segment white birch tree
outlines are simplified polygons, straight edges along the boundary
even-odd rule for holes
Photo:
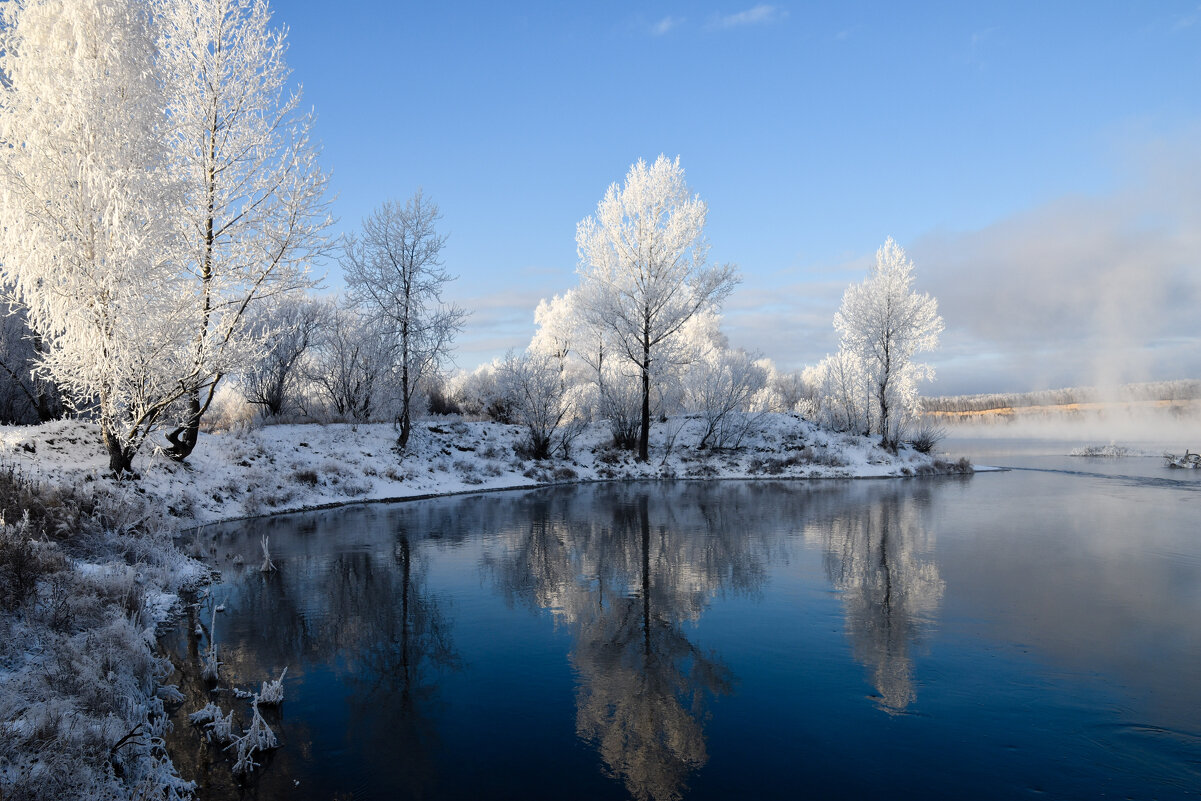
[[[944,326],[935,301],[929,294],[913,292],[913,263],[890,236],[876,254],[876,262],[868,279],[846,289],[840,310],[834,317],[834,327],[842,334],[842,349],[855,358],[871,386],[875,408],[874,428],[886,446],[896,447],[908,417],[918,412],[916,383],[919,379],[933,379],[933,368],[912,362],[916,353],[935,349]]]
[[[641,385],[641,417],[638,444],[638,458],[648,460],[652,378],[660,350],[698,312],[718,306],[738,281],[731,265],[711,266],[707,264],[708,244],[703,232],[708,208],[697,196],[690,195],[678,157],[674,162],[661,155],[651,166],[642,160],[631,166],[624,186],[610,185],[595,214],[578,223],[576,237],[583,308],[593,324],[604,329],[616,355],[636,369]]]
[[[342,265],[350,296],[362,307],[380,332],[385,334],[393,350],[399,408],[396,421],[399,429],[397,444],[403,451],[407,446],[412,429],[413,401],[422,378],[432,375],[449,358],[455,335],[460,331],[467,312],[454,305],[441,302],[443,289],[453,278],[443,267],[441,252],[447,238],[435,230],[441,216],[437,205],[425,199],[420,188],[403,206],[388,200],[363,221],[361,234],[347,236]]]
[[[10,0],[0,11],[0,74],[4,75],[0,108],[0,273],[27,311],[30,326],[46,346],[37,368],[67,393],[75,407],[94,410],[114,474],[130,473],[136,450],[195,377],[177,368],[181,333],[195,322],[172,255],[177,251],[171,216],[180,208],[178,186],[171,180],[161,134],[163,100],[157,78],[151,8],[139,0]]]
[[[327,246],[323,230],[330,224],[326,198],[327,178],[317,164],[318,149],[311,139],[313,115],[300,107],[300,92],[288,89],[290,72],[285,62],[286,30],[270,26],[270,12],[266,0],[155,0],[159,8],[159,66],[167,92],[166,114],[173,169],[182,180],[185,194],[181,209],[174,209],[182,249],[179,261],[195,311],[190,322],[186,395],[177,428],[167,434],[171,457],[185,459],[195,447],[200,423],[224,375],[242,370],[262,352],[264,343],[247,324],[247,315],[261,300],[311,286],[307,264]]]

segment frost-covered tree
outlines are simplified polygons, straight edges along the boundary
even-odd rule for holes
[[[300,107],[300,92],[289,89],[285,31],[270,26],[270,14],[266,0],[155,0],[159,13],[158,63],[167,95],[165,131],[171,148],[172,167],[183,183],[183,205],[172,210],[182,245],[179,261],[194,311],[190,316],[186,396],[177,428],[167,434],[173,458],[186,458],[196,445],[200,422],[224,376],[242,370],[268,348],[246,318],[257,302],[311,285],[306,271],[311,258],[325,248],[324,230],[330,223],[325,196],[327,179],[317,164],[318,149],[310,139],[314,116]]]
[[[13,306],[4,313],[3,301],[0,301],[0,424],[29,424],[48,421],[61,416],[64,411],[60,392],[54,383],[38,373],[36,367],[44,349],[41,339],[30,329],[24,308],[18,305]]]
[[[258,406],[263,416],[278,416],[297,400],[305,373],[303,360],[332,320],[333,308],[328,301],[312,298],[286,296],[267,307],[259,309],[249,321],[251,335],[271,344],[262,355],[241,377],[242,391],[247,401]]]
[[[308,371],[308,377],[333,412],[339,417],[361,422],[370,421],[379,410],[380,396],[386,389],[390,363],[389,347],[372,327],[371,323],[353,308],[342,306],[333,311],[314,349],[314,357]]]
[[[696,447],[736,447],[752,428],[759,415],[751,411],[755,396],[767,386],[767,369],[743,350],[714,350],[693,364],[688,371],[683,384],[686,409],[699,415],[705,424],[705,429]]]
[[[855,355],[844,349],[805,371],[803,380],[809,394],[807,411],[817,422],[832,430],[854,432],[866,436],[871,434],[875,417],[875,405],[874,388],[863,368],[862,361]]]
[[[556,295],[549,301],[541,299],[535,311],[535,323],[538,327],[529,347],[529,352],[547,356],[554,359],[562,384],[567,385],[567,358],[572,354],[581,335],[579,311],[577,307],[578,294],[576,290],[572,290],[561,296]]]
[[[877,252],[875,265],[866,281],[847,288],[833,324],[842,336],[842,349],[855,358],[872,386],[876,411],[874,431],[880,435],[884,444],[894,446],[900,439],[902,429],[908,417],[919,412],[916,384],[918,380],[933,378],[933,368],[912,362],[914,354],[936,348],[944,324],[937,312],[937,303],[930,295],[913,291],[913,263],[890,236]]]
[[[437,205],[425,198],[420,188],[403,206],[388,200],[363,220],[361,233],[347,237],[342,265],[349,291],[381,332],[385,333],[392,347],[398,397],[398,445],[404,450],[411,434],[413,401],[422,378],[434,372],[449,359],[455,335],[460,331],[467,312],[454,305],[442,303],[442,292],[452,277],[443,267],[441,252],[447,237],[438,233],[435,225],[441,217]]]
[[[501,392],[510,400],[515,421],[526,429],[528,438],[527,447],[531,458],[544,459],[550,456],[554,436],[561,423],[568,417],[570,410],[567,393],[557,363],[552,356],[526,352],[518,356],[510,352],[500,366],[499,379]]]
[[[39,358],[38,373],[54,380],[76,406],[94,409],[113,473],[132,472],[132,459],[143,441],[196,377],[177,363],[186,333],[194,324],[193,308],[172,256],[178,251],[174,220],[182,197],[170,171],[162,134],[164,101],[158,76],[150,6],[139,0],[14,0],[0,9],[0,74],[4,74],[0,112],[0,275],[28,311],[29,324],[46,348]]]
[[[713,266],[707,265],[708,244],[703,232],[708,206],[696,196],[690,195],[678,157],[674,162],[661,155],[651,166],[641,159],[629,169],[624,187],[612,183],[593,215],[578,223],[576,237],[581,280],[581,305],[594,324],[607,330],[615,354],[635,367],[641,383],[641,417],[638,444],[639,459],[647,460],[653,371],[662,346],[699,312],[718,305],[729,294],[737,280],[732,265]]]

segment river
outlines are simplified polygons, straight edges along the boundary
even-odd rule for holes
[[[223,573],[209,600],[163,637],[186,697],[169,744],[183,775],[201,782],[200,798],[379,799],[405,798],[698,799],[830,797],[1009,798],[1034,793],[1056,798],[1188,798],[1201,789],[1201,471],[1168,470],[1157,456],[1106,459],[1070,457],[1063,441],[949,442],[952,451],[1013,470],[956,478],[832,481],[607,484],[478,495],[297,514],[206,530],[196,536]],[[249,706],[224,689],[211,692],[198,673],[213,619],[223,687],[253,688],[286,667],[284,705],[266,716],[282,743],[244,783],[231,777],[229,756],[206,744],[184,715],[211,699],[244,718]],[[276,573],[259,572],[261,536],[269,536]]]

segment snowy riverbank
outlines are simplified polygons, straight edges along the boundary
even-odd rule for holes
[[[135,463],[141,479],[120,483],[157,502],[181,527],[336,504],[601,480],[740,478],[838,478],[907,476],[970,471],[970,466],[921,454],[903,445],[895,455],[879,447],[874,439],[825,431],[793,414],[769,414],[737,450],[698,450],[693,446],[702,433],[702,421],[681,419],[654,426],[650,461],[641,464],[628,452],[610,448],[608,427],[592,424],[573,443],[569,457],[538,461],[521,458],[517,452],[524,431],[518,426],[442,418],[417,423],[409,450],[403,459],[394,450],[395,432],[388,424],[277,425],[205,435],[186,464],[174,463],[160,453],[146,452]],[[61,421],[34,427],[0,428],[0,462],[13,465],[33,479],[57,485],[118,484],[105,476],[107,463],[93,425],[83,421]]]
[[[702,421],[681,419],[656,426],[647,464],[609,446],[609,430],[600,424],[583,430],[573,442],[570,457],[535,462],[517,455],[525,433],[517,426],[443,419],[420,422],[403,460],[394,450],[395,432],[390,425],[279,425],[203,436],[188,463],[174,463],[160,453],[144,452],[135,463],[140,479],[117,481],[107,476],[107,462],[94,423],[74,420],[0,430],[0,680],[0,796],[9,801],[47,797],[188,798],[191,787],[177,775],[165,748],[166,710],[182,698],[167,682],[173,667],[158,654],[155,631],[186,588],[203,582],[209,569],[177,550],[172,534],[195,525],[332,505],[585,481],[744,478],[834,478],[908,476],[972,471],[970,464],[936,459],[905,446],[892,455],[868,439],[823,431],[795,415],[768,415],[737,450],[698,450]]]

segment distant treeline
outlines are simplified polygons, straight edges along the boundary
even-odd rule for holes
[[[1177,380],[1127,384],[1116,387],[1076,387],[1021,393],[998,393],[922,398],[922,407],[924,412],[983,412],[993,410],[1108,402],[1126,403],[1133,402],[1194,400],[1201,398],[1201,380]]]

